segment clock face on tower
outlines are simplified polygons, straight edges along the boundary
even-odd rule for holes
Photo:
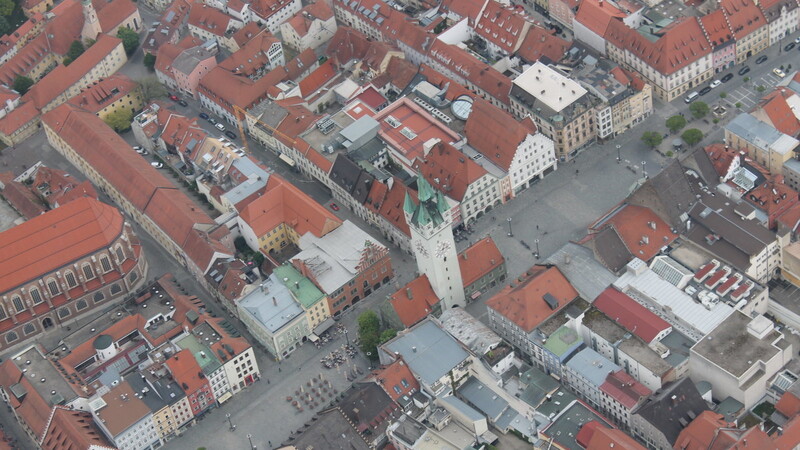
[[[427,249],[425,247],[420,241],[416,241],[416,249],[417,253],[425,257],[429,256],[428,255]]]
[[[444,241],[440,241],[437,245],[435,252],[435,256],[438,258],[442,258],[447,254],[451,247],[451,243]]]

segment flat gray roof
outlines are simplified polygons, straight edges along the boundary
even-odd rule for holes
[[[563,448],[578,450],[583,450],[583,447],[577,444],[576,439],[578,433],[583,425],[591,421],[597,421],[603,426],[610,428],[610,425],[601,417],[590,410],[580,402],[574,401],[561,413],[543,433],[547,436],[551,438]]]
[[[238,308],[251,316],[271,333],[275,333],[304,312],[302,308],[293,298],[287,287],[273,274],[262,283],[262,287],[254,290],[238,303]]]
[[[615,372],[621,369],[621,368],[591,348],[585,348],[576,354],[567,362],[567,366],[588,380],[593,386],[598,387],[604,383],[609,373]]]
[[[562,273],[575,288],[584,299],[591,302],[604,290],[616,280],[616,276],[596,260],[590,250],[580,245],[569,242],[561,247],[544,262],[556,265]]]
[[[419,376],[424,383],[430,385],[436,382],[470,355],[460,346],[456,340],[435,323],[428,319],[385,344],[384,348],[392,354],[396,352],[401,355],[414,374]]]
[[[464,384],[457,390],[458,394],[480,411],[490,419],[496,421],[506,410],[509,406],[508,402],[493,391],[492,388],[486,385],[471,375]]]

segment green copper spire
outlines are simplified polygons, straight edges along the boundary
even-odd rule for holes
[[[409,214],[413,214],[415,209],[416,209],[416,204],[415,206],[414,202],[408,192],[406,190],[403,208],[405,213]]]
[[[436,201],[438,209],[438,210],[441,214],[445,214],[449,209],[449,206],[444,196],[441,192],[441,191],[436,190]]]
[[[420,203],[423,203],[434,198],[435,192],[434,190],[424,177],[418,171],[417,176],[418,198]]]

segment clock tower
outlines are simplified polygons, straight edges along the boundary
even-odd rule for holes
[[[433,290],[442,303],[442,309],[446,310],[455,306],[465,306],[464,289],[451,225],[452,219],[449,206],[442,193],[433,189],[420,173],[418,176],[418,203],[415,204],[407,192],[404,203],[404,215],[410,229],[412,246],[415,256],[419,273],[427,275]]]

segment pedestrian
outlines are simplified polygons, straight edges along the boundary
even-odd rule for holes
[[[536,225],[536,229],[539,230],[539,225]]]
[[[281,367],[278,368],[280,374],[281,371]]]
[[[267,378],[267,383],[270,384],[270,380],[268,379]]]

